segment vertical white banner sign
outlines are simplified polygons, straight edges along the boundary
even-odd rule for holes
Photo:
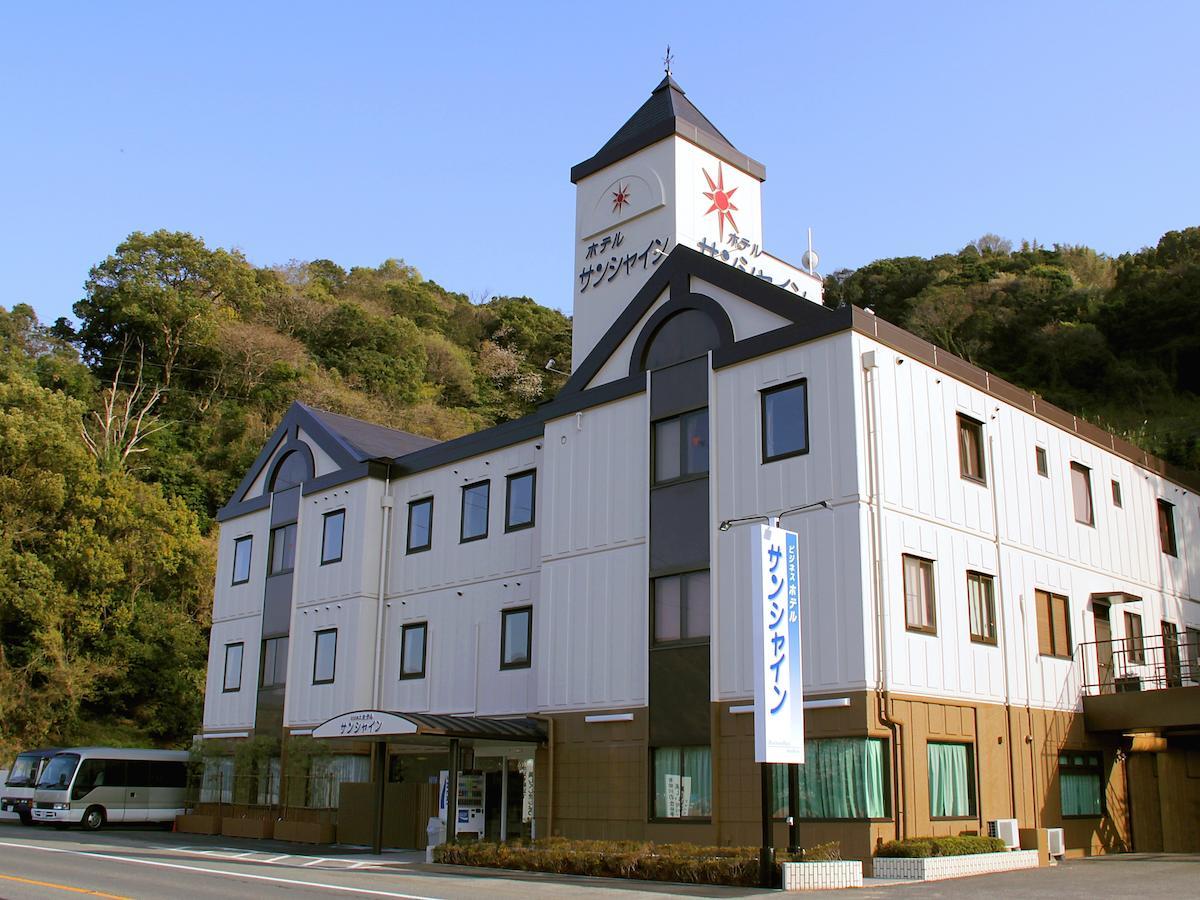
[[[762,763],[804,763],[803,686],[801,659],[798,538],[796,533],[764,525],[757,525],[750,528],[755,668],[754,703],[755,761]]]

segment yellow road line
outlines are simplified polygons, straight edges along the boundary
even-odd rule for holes
[[[31,885],[52,888],[96,897],[107,898],[111,900],[130,900],[130,898],[87,889],[15,876],[0,874],[0,879]]]

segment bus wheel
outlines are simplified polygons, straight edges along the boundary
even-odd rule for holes
[[[103,808],[98,806],[92,806],[87,809],[82,817],[81,824],[84,829],[91,831],[97,831],[105,824],[105,816]]]
[[[32,826],[33,822],[33,819],[31,814],[27,812],[20,812],[19,816],[21,824],[25,826]]]

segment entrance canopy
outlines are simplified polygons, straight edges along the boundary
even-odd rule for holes
[[[449,738],[504,741],[522,743],[542,743],[548,738],[545,722],[529,718],[498,718],[417,713],[406,713],[377,710],[362,710],[340,714],[314,728],[312,738],[323,739],[345,738],[360,741],[376,741],[385,742],[399,737],[405,742],[440,744]]]

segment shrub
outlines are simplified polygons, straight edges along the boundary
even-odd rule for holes
[[[646,842],[579,840],[555,837],[527,843],[502,844],[483,842],[442,845],[435,849],[434,858],[440,863],[603,877],[618,877],[657,881],[754,886],[758,884],[758,847],[708,847],[686,844],[655,844]],[[804,860],[812,861],[840,859],[840,846],[836,841],[811,848],[795,858],[785,853],[778,855],[777,862]]]
[[[944,856],[956,856],[1003,851],[1007,848],[1002,839],[975,835],[960,835],[941,837],[919,837],[885,843],[876,850],[875,856],[889,858],[924,858]]]

